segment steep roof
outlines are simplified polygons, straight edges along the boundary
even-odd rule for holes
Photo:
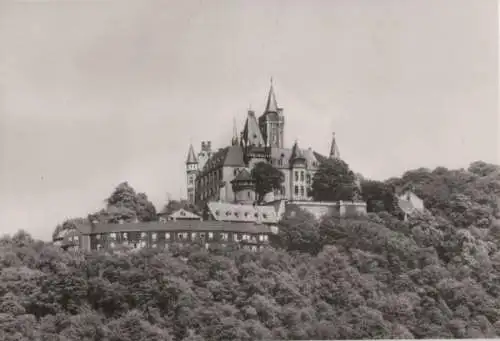
[[[195,154],[194,149],[192,144],[190,144],[190,145],[186,161],[186,164],[189,164],[198,163],[197,158]]]
[[[230,182],[236,182],[243,181],[247,182],[251,181],[255,181],[255,179],[253,179],[249,171],[245,169],[244,169],[238,173],[237,176]]]
[[[284,161],[280,164],[275,162],[274,166],[278,168],[287,168],[291,165],[288,165],[292,155],[292,148],[281,148],[271,147],[271,158],[274,160],[280,160]],[[322,160],[327,158],[309,148],[307,149],[300,149],[307,162],[308,166],[312,168],[317,167]]]
[[[302,151],[299,147],[298,145],[298,141],[295,141],[294,146],[293,146],[290,158],[291,163],[292,162],[295,160],[307,160]]]
[[[243,139],[248,145],[259,146],[266,146],[254,112],[252,111],[248,111],[248,115],[245,124],[243,132]]]
[[[274,90],[272,82],[272,80],[271,79],[271,84],[268,95],[265,111],[265,113],[277,113],[278,111],[278,107]]]
[[[338,159],[340,158],[340,154],[338,146],[336,142],[335,132],[334,134],[333,132],[329,157]]]
[[[212,216],[215,220],[222,221],[245,222],[258,222],[272,224],[279,222],[276,212],[273,206],[261,206],[245,205],[217,202],[208,202],[207,206]]]
[[[90,234],[95,234],[115,232],[208,232],[212,231],[229,232],[256,233],[273,233],[272,229],[268,226],[261,224],[256,224],[252,222],[247,223],[243,222],[236,223],[224,221],[219,221],[180,220],[176,221],[156,222],[123,223],[125,224],[96,224]]]
[[[210,158],[205,164],[202,171],[205,171],[223,166],[234,167],[244,167],[245,163],[243,157],[243,151],[242,147],[238,145],[234,145],[223,148],[214,153]]]

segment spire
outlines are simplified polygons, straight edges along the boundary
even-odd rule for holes
[[[273,84],[273,80],[271,76],[271,80],[270,89],[268,95],[266,107],[265,111],[266,113],[271,112],[277,113],[278,111],[278,107],[275,94],[274,91]]]
[[[198,162],[195,154],[194,149],[192,144],[190,144],[190,145],[186,162],[186,164],[197,164]]]
[[[340,159],[340,155],[338,146],[336,142],[336,140],[335,133],[332,134],[332,139],[330,151],[329,158],[334,159]]]
[[[233,131],[232,144],[233,146],[237,146],[239,144],[238,131],[237,133],[236,119],[237,118],[233,117]]]

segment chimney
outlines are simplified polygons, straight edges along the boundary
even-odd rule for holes
[[[206,151],[206,146],[205,141],[202,141],[201,144],[201,151]]]
[[[207,141],[207,151],[210,152],[211,150],[211,141]]]

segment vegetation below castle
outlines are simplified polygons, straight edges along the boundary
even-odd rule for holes
[[[476,338],[500,336],[500,167],[476,161],[467,170],[421,169],[407,172],[402,177],[380,182],[363,180],[361,184],[363,198],[368,202],[370,214],[363,218],[326,217],[319,222],[297,209],[287,212],[280,226],[280,234],[274,241],[276,249],[259,253],[225,249],[210,253],[195,246],[186,249],[144,250],[134,253],[64,251],[50,243],[34,240],[24,232],[0,240],[0,336],[6,340],[107,340],[111,341],[174,340],[341,339],[382,338]],[[399,220],[392,190],[396,188],[411,188],[424,200],[429,211],[406,222]],[[132,217],[143,211],[142,219],[150,219],[152,210],[143,196],[141,201],[124,195]]]

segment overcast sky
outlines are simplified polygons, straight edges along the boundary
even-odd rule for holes
[[[298,138],[299,144],[327,154],[332,131],[336,131],[341,154],[354,170],[368,177],[383,179],[416,167],[465,167],[477,159],[498,163],[498,13],[495,0],[364,0],[284,1],[254,0],[140,1],[106,0],[98,1],[0,1],[0,232],[11,233],[23,228],[36,237],[48,239],[55,225],[68,217],[83,216],[104,206],[103,200],[119,182],[126,180],[137,190],[146,192],[159,209],[165,202],[169,192],[174,199],[184,191],[184,163],[190,140],[198,151],[200,140],[210,140],[219,148],[231,141],[233,116],[241,126],[249,106],[261,113],[272,75],[278,100],[286,116],[286,144]]]

